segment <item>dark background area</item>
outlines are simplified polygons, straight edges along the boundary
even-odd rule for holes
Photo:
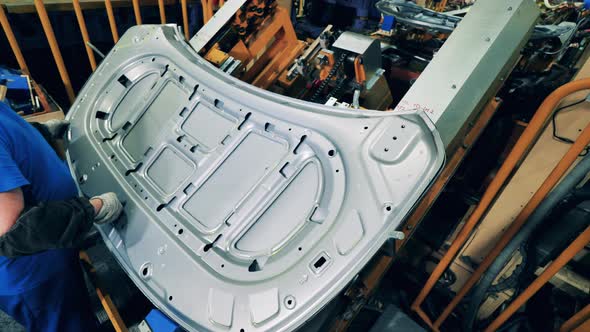
[[[34,80],[41,84],[66,112],[70,105],[67,96],[39,18],[36,13],[17,14],[7,12],[9,21]],[[79,91],[92,72],[86,52],[76,17],[74,11],[48,11],[55,35],[58,43],[75,92]],[[91,43],[106,55],[114,44],[105,8],[83,10]],[[123,35],[128,28],[136,24],[133,7],[114,7],[119,36]],[[20,68],[3,32],[0,36],[0,64],[12,68]],[[142,24],[161,24],[158,6],[141,6]],[[201,5],[189,5],[189,24],[191,35],[202,25]],[[168,23],[176,23],[182,26],[182,16],[181,7],[179,3],[166,6],[166,18]],[[96,55],[97,63],[100,63],[100,56]]]

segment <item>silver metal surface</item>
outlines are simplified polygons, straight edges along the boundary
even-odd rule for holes
[[[233,18],[238,9],[240,9],[246,2],[246,0],[232,0],[226,2],[199,31],[191,38],[189,42],[193,49],[198,52],[209,43],[209,42],[219,31],[222,28]]]
[[[477,1],[458,27],[450,36],[433,60],[397,106],[396,110],[401,111],[413,109],[423,110],[434,121],[446,147],[453,140],[467,121],[483,108],[495,94],[519,58],[520,51],[528,39],[540,13],[534,2],[529,0],[491,0],[486,1]]]
[[[420,110],[392,112],[362,111],[328,107],[277,95],[246,84],[222,72],[198,56],[175,27],[143,25],[129,29],[85,85],[68,114],[70,122],[68,160],[83,195],[90,196],[114,190],[125,204],[125,213],[117,223],[98,227],[106,244],[133,281],[154,304],[189,331],[292,331],[312,317],[348,284],[391,235],[431,183],[443,165],[445,149],[430,119]]]

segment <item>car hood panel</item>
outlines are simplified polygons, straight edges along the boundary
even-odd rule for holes
[[[131,278],[154,304],[191,331],[276,331],[293,330],[307,320],[347,285],[396,229],[436,176],[444,161],[444,150],[439,135],[428,118],[421,112],[382,112],[333,108],[284,97],[248,85],[222,73],[198,56],[183,39],[175,26],[144,25],[129,29],[86,84],[67,116],[70,121],[68,160],[82,192],[86,197],[114,190],[125,204],[125,214],[117,223],[98,227],[106,244]]]

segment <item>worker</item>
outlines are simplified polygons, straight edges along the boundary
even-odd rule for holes
[[[88,295],[76,249],[82,242],[94,223],[108,223],[117,219],[123,208],[115,193],[108,193],[89,199],[78,196],[78,191],[65,162],[61,160],[41,133],[19,116],[4,103],[0,101],[0,309],[7,313],[31,332],[65,332],[94,331],[98,328],[90,307]],[[46,137],[55,138],[63,124],[55,123],[42,127]]]

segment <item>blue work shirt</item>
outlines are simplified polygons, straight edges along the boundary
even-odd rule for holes
[[[39,132],[14,112],[5,103],[0,102],[0,192],[6,192],[20,187],[22,189],[26,206],[36,205],[41,202],[72,199],[78,195],[76,186],[65,162],[61,160]],[[59,250],[49,250],[38,254],[11,259],[0,256],[0,295],[14,295],[33,288],[66,268],[66,264],[71,264],[73,255],[77,255],[77,250],[61,249]]]

